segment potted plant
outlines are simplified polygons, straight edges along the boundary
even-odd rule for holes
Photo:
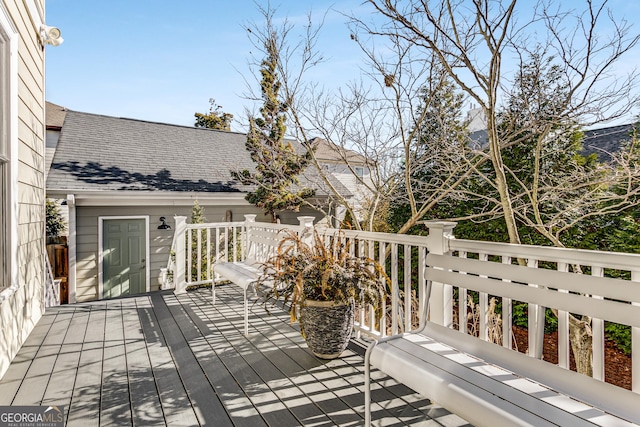
[[[336,358],[345,350],[350,338],[353,325],[356,302],[371,304],[378,315],[381,313],[381,303],[385,295],[385,282],[389,280],[382,267],[373,259],[353,255],[348,241],[341,231],[331,235],[321,235],[314,229],[312,234],[301,236],[292,231],[286,231],[278,247],[277,254],[266,261],[263,265],[263,272],[260,282],[271,284],[265,294],[265,303],[281,299],[290,304],[291,322],[299,320],[302,334],[312,352],[318,357],[326,359]]]

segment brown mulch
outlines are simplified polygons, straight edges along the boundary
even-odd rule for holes
[[[613,342],[605,341],[605,381],[623,388],[631,390],[631,357],[620,350],[616,346]],[[544,342],[543,359],[551,363],[557,363],[558,359],[557,354],[557,332],[550,334],[545,334]],[[513,328],[515,340],[517,344],[518,351],[525,353],[528,347],[527,329],[515,326]],[[575,371],[575,363],[572,352],[570,351],[570,368]]]

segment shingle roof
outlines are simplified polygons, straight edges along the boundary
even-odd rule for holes
[[[68,110],[47,180],[47,188],[53,190],[84,191],[129,190],[154,190],[187,192],[250,192],[250,187],[242,185],[232,179],[230,170],[253,169],[253,164],[245,148],[246,134],[205,129],[84,113]],[[301,185],[318,182],[317,173],[309,169],[301,179]],[[317,186],[319,196],[323,193]]]
[[[316,158],[321,162],[334,162],[343,163],[345,158],[350,162],[361,164],[366,164],[367,162],[366,158],[362,155],[352,150],[349,150],[329,142],[321,138],[313,138],[310,142],[316,146],[315,153]]]
[[[584,131],[583,146],[582,154],[586,156],[593,153],[597,154],[600,161],[605,162],[611,159],[611,154],[620,150],[622,145],[631,139],[631,132],[633,128],[634,124],[627,124],[611,127],[588,130]]]
[[[46,112],[46,129],[56,129],[58,130],[62,128],[65,117],[67,111],[66,108],[50,102],[46,100],[45,114]]]

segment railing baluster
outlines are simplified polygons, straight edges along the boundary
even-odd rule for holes
[[[386,336],[386,327],[387,323],[386,310],[386,300],[383,299],[382,304],[382,317],[380,323],[380,329],[381,337]],[[386,252],[386,244],[383,242],[379,242],[379,249],[378,260],[379,264],[385,268],[386,262],[385,264]],[[390,290],[393,296],[393,284]],[[379,280],[383,280],[382,278]],[[386,289],[386,283],[385,286]]]
[[[540,359],[542,355],[542,342],[544,330],[540,331],[540,317],[544,318],[544,307],[541,307],[535,304],[528,304],[528,355]],[[534,258],[529,258],[527,261],[527,266],[533,268],[538,268],[538,260]],[[537,287],[537,285],[529,283],[529,286]]]
[[[233,252],[233,261],[236,262],[238,261],[237,256],[237,230],[236,226],[232,226],[231,231],[232,229],[232,234],[233,246],[232,244]]]
[[[187,228],[187,265],[186,280],[187,284],[191,283],[193,279],[192,258],[192,228]]]
[[[420,309],[419,316],[419,326],[422,327],[426,321],[425,315],[425,307],[428,303],[426,294],[427,290],[426,282],[425,278],[426,260],[427,247],[418,246],[418,273],[419,311]]]
[[[467,320],[468,300],[468,296],[467,289],[458,287],[458,313],[459,331],[466,334],[467,332]],[[461,258],[467,258],[467,251],[459,251],[457,255]],[[465,272],[461,272],[461,274],[468,274]]]
[[[382,333],[384,322],[384,311],[382,311],[382,317],[379,319],[376,319],[374,310],[367,306],[369,313],[369,325],[372,331],[377,331],[381,337],[383,333]],[[375,245],[373,240],[368,240],[368,257],[371,259],[375,259]],[[375,326],[377,320],[379,320],[379,330],[376,330]],[[383,301],[381,305],[385,302]],[[382,278],[379,280],[383,280]],[[386,284],[385,287],[386,290]]]
[[[489,336],[488,331],[488,297],[487,293],[483,292],[479,292],[479,330],[479,336],[482,340],[487,341]],[[488,253],[479,253],[479,260],[484,261],[488,261]],[[479,277],[487,277],[482,275]]]
[[[605,347],[604,338],[604,320],[593,318],[592,321],[592,362],[593,378],[604,382],[604,351]],[[604,269],[600,267],[591,266],[591,275],[599,277],[604,277]],[[591,297],[595,299],[604,299],[600,296],[592,295]]]
[[[209,226],[206,230],[206,250],[207,264],[206,262],[207,268],[207,276],[206,278],[208,282],[212,279],[211,274],[212,270],[211,265],[211,229]]]
[[[197,234],[197,256],[196,273],[196,277],[198,282],[201,282],[202,278],[202,273],[201,269],[202,263],[202,229],[199,228],[195,230]]]
[[[412,252],[413,246],[406,244],[404,246],[404,279],[403,283],[405,298],[404,304],[405,322],[404,331],[408,331],[412,330],[412,314],[413,310],[412,303],[412,280],[411,276],[412,256]]]
[[[569,312],[558,310],[558,365],[563,368],[569,369],[570,352],[569,339]],[[557,262],[557,271],[569,272],[569,264],[562,262]],[[568,290],[558,290],[559,292],[568,293]]]
[[[364,295],[361,299],[360,304],[359,317],[358,315],[359,328],[356,329],[356,338],[361,338],[361,330],[365,325],[365,312],[366,308],[365,306]],[[354,244],[357,244],[357,252],[359,257],[364,257],[364,241],[360,239],[356,239],[358,240],[354,240]],[[370,330],[373,331],[372,326],[374,325],[370,325]]]
[[[229,229],[228,227],[224,227],[224,261],[227,262],[229,261]]]
[[[221,228],[217,227],[215,229],[215,235],[216,255],[216,261],[222,261],[220,257],[220,229]]]
[[[395,243],[391,243],[391,278],[392,286],[391,293],[392,297],[391,312],[391,325],[392,335],[398,334],[399,297],[398,268],[398,245]]]
[[[513,312],[513,306],[512,299],[508,298],[502,298],[502,345],[510,349],[512,348],[512,334]],[[507,264],[511,264],[512,258],[508,256],[502,256],[502,263]],[[504,280],[507,281],[511,280]]]

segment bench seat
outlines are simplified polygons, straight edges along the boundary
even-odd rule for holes
[[[248,297],[247,292],[249,287],[257,283],[261,274],[260,263],[254,262],[248,260],[243,262],[226,262],[216,263],[213,267],[213,272],[222,280],[227,280],[242,288],[243,292],[244,310],[243,314],[244,320],[244,334],[248,335],[249,310],[248,303]],[[217,280],[214,280],[212,288],[212,302],[215,306],[216,299],[215,292]]]
[[[246,290],[249,286],[254,284],[258,281],[261,271],[258,263],[234,262],[227,262],[223,263],[214,264],[213,270],[214,272],[225,279],[230,281]]]
[[[602,406],[623,412],[628,415],[633,413],[640,397],[627,391],[627,399],[611,398],[620,395],[619,388],[603,382],[594,383],[592,379],[510,350],[480,340],[476,338],[430,322],[421,333],[409,333],[380,340],[372,349],[370,355],[370,365],[384,367],[384,372],[404,384],[478,426],[612,426],[629,427],[637,424],[597,408]],[[564,384],[571,384],[571,395],[562,390]],[[547,380],[543,383],[529,377]],[[588,402],[595,396],[598,402]]]
[[[459,331],[431,322],[423,322],[423,326],[415,331],[383,338],[371,344],[365,353],[365,418],[367,427],[371,422],[371,367],[375,367],[416,391],[477,426],[590,426],[619,427],[640,426],[640,394],[595,379]],[[456,287],[579,314],[587,311],[596,319],[602,319],[639,328],[640,324],[640,290],[635,283],[618,279],[577,274],[558,270],[536,269],[518,265],[430,254],[426,258],[427,302],[431,295],[432,282],[443,283]],[[420,318],[428,319],[428,303]],[[594,299],[583,290],[602,296]]]

